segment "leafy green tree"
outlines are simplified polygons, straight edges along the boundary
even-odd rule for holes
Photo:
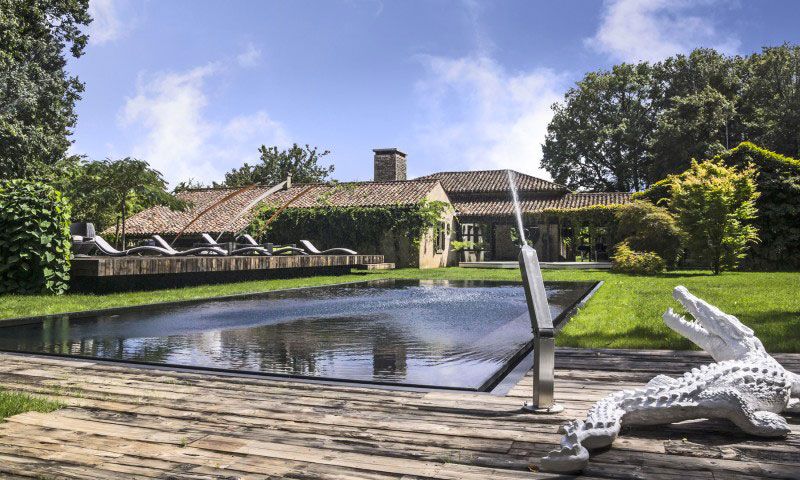
[[[687,55],[675,55],[655,64],[619,65],[610,70],[590,73],[566,94],[563,102],[556,104],[543,149],[542,165],[556,180],[569,186],[600,190],[639,190],[688,168],[692,159],[710,158],[743,141],[749,140],[780,154],[800,157],[800,57],[800,46],[786,44],[778,47],[767,47],[761,52],[745,57],[723,55],[711,49],[698,49]]]
[[[80,159],[70,159],[67,165],[60,165],[60,171],[64,176],[57,182],[73,205],[73,219],[91,221],[95,223],[100,231],[112,225],[117,219],[121,219],[121,246],[126,244],[126,233],[125,222],[127,217],[147,208],[157,205],[163,205],[176,210],[186,209],[187,204],[167,192],[167,184],[159,171],[152,169],[146,161],[127,157],[122,159],[85,162]]]
[[[610,72],[589,73],[573,88],[566,93],[564,104],[553,104],[554,116],[549,125],[543,150],[542,166],[552,175],[555,181],[573,188],[583,188],[602,191],[616,190],[625,191],[638,190],[646,186],[647,144],[648,135],[655,127],[656,118],[651,99],[652,95],[651,68],[646,62],[635,65],[627,64],[616,65]]]
[[[746,139],[772,151],[795,158],[800,158],[800,46],[784,44],[778,47],[765,48],[762,53],[752,55],[747,58],[741,104],[742,116]]]
[[[736,115],[736,104],[741,86],[741,80],[738,73],[739,60],[725,56],[711,49],[698,49],[687,55],[676,55],[654,65],[653,70],[653,81],[660,87],[653,90],[658,93],[654,98],[658,115],[657,126],[649,138],[650,169],[649,184],[662,179],[669,174],[683,171],[688,168],[692,158],[708,158],[728,148],[732,138],[741,133]]]
[[[0,0],[0,178],[26,177],[40,174],[46,166],[54,164],[63,158],[70,144],[68,137],[76,121],[74,106],[84,87],[77,77],[67,75],[65,50],[77,59],[82,55],[88,38],[82,29],[92,21],[87,11],[89,0]]]
[[[233,187],[240,187],[253,184],[273,185],[285,180],[289,174],[294,182],[305,183],[323,182],[334,172],[334,166],[323,167],[318,164],[319,160],[329,154],[328,149],[319,153],[317,147],[310,147],[306,144],[304,148],[294,144],[290,149],[280,151],[277,146],[267,147],[263,145],[259,148],[260,158],[260,163],[253,165],[245,163],[242,167],[232,170],[225,175],[224,186]]]
[[[690,168],[681,174],[670,177],[671,185],[670,208],[674,211],[680,225],[687,235],[687,244],[691,255],[710,264],[714,274],[719,274],[721,270],[736,267],[745,256],[749,246],[758,241],[758,231],[752,223],[757,213],[755,202],[759,195],[756,189],[756,171],[751,166],[740,171],[711,161],[700,163],[692,161]]]

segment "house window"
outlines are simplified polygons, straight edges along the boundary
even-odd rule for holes
[[[450,234],[450,223],[442,221],[437,224],[435,235],[435,249],[436,253],[442,253],[445,249],[447,242],[447,238]]]
[[[467,242],[472,242],[473,245],[479,245],[483,243],[483,225],[479,224],[471,224],[465,223],[461,225],[461,237],[462,241]]]

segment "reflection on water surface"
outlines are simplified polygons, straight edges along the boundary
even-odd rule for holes
[[[118,315],[71,319],[50,319],[34,324],[0,329],[0,349],[33,352],[43,352],[168,364],[367,381],[469,388],[479,388],[532,339],[522,285],[493,282],[389,281],[378,284],[353,284],[277,292],[260,299],[211,301],[193,305],[142,309]],[[554,318],[592,287],[584,283],[562,283],[546,285]]]

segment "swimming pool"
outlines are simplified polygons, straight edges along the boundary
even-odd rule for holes
[[[0,350],[63,355],[152,364],[343,381],[487,391],[529,351],[532,334],[522,285],[518,283],[481,281],[380,280],[366,282],[268,292],[245,298],[212,299],[188,304],[134,307],[111,313],[30,319],[30,323],[0,328]],[[554,322],[564,321],[567,312],[593,288],[595,283],[577,282],[545,283]]]

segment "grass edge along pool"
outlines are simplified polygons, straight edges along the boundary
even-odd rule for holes
[[[120,308],[102,311],[16,319],[14,327],[0,328],[0,350],[174,368],[358,384],[474,391],[490,391],[531,351],[530,324],[520,282],[488,281],[406,280],[383,279],[360,282],[270,291],[258,293]],[[556,325],[560,327],[596,287],[594,282],[547,282]]]

